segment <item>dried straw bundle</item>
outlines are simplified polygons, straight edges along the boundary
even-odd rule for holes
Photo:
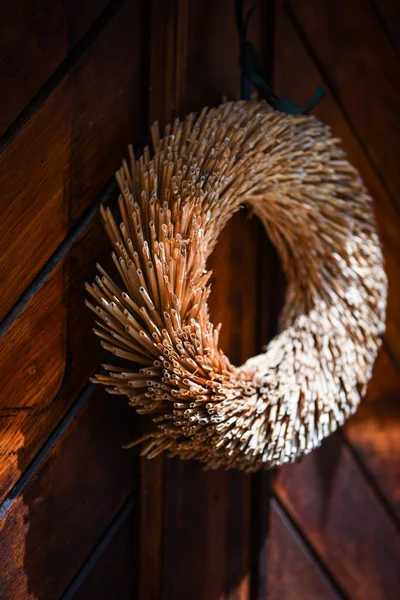
[[[157,123],[152,128],[153,158],[147,147],[137,163],[130,148],[130,165],[125,161],[116,176],[121,190],[119,201],[122,222],[118,228],[109,209],[101,211],[106,229],[114,248],[113,258],[122,282],[122,290],[99,265],[101,275],[88,289],[97,306],[88,304],[98,318],[96,332],[105,348],[133,365],[118,367],[103,365],[107,373],[97,375],[94,381],[106,385],[111,393],[126,394],[139,414],[152,415],[156,428],[137,442],[146,441],[143,453],[150,458],[165,450],[171,455],[198,459],[210,467],[235,467],[248,470],[284,464],[312,450],[355,411],[369,379],[384,328],[387,284],[370,199],[359,176],[326,126],[310,116],[289,116],[273,111],[261,102],[232,102],[173,123],[160,139]],[[288,281],[287,297],[281,319],[281,334],[271,341],[266,350],[237,369],[218,347],[219,328],[210,323],[207,302],[210,291],[206,262],[225,223],[244,202],[253,208],[279,252]]]

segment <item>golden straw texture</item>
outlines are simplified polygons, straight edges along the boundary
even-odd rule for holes
[[[121,192],[119,203],[122,222],[118,228],[109,209],[102,210],[104,224],[114,249],[113,258],[118,275],[118,284],[101,268],[95,284],[86,286],[96,305],[88,304],[97,316],[96,331],[104,347],[121,359],[121,366],[104,365],[106,373],[97,375],[94,381],[106,385],[111,393],[126,394],[138,413],[152,416],[155,428],[138,441],[145,442],[143,454],[152,457],[163,451],[185,458],[196,458],[210,467],[235,467],[251,471],[292,461],[316,447],[356,410],[370,376],[384,328],[387,286],[371,201],[361,180],[326,126],[311,116],[290,116],[271,110],[264,102],[230,102],[174,122],[160,139],[157,123],[152,129],[153,156],[147,148],[137,162],[131,149],[117,176]],[[210,291],[206,262],[230,216],[245,203],[255,211],[280,254],[288,285],[281,321],[281,333],[269,343],[266,351],[236,368],[218,347],[219,328],[210,323],[207,302]]]

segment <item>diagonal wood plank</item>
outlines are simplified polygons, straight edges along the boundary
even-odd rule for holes
[[[349,598],[356,600],[380,600],[397,596],[400,590],[400,574],[397,567],[400,556],[400,542],[397,529],[360,472],[354,460],[336,434],[324,442],[322,447],[303,459],[301,463],[282,468],[278,474],[273,486],[285,507]]]
[[[133,424],[133,413],[122,399],[111,401],[104,389],[96,389],[73,422],[27,484],[4,517],[0,531],[0,570],[2,574],[0,585],[0,597],[5,600],[52,600],[60,596],[92,551],[104,530],[132,492],[133,486],[132,454],[125,451],[121,447],[130,434]]]
[[[392,42],[398,51],[400,51],[400,6],[397,0],[372,0],[373,5],[382,22],[382,24]]]
[[[387,351],[383,350],[377,360],[374,370],[374,375],[369,385],[367,395],[356,414],[347,424],[345,430],[345,436],[357,453],[393,512],[400,522],[400,491],[399,487],[400,475],[400,462],[394,458],[399,454],[400,444],[400,373],[394,364]]]
[[[374,198],[376,211],[386,263],[386,270],[389,281],[386,340],[396,358],[400,355],[400,321],[398,309],[398,289],[400,278],[400,239],[398,233],[400,226],[400,219],[369,161],[351,130],[340,108],[327,89],[327,96],[315,110],[314,114],[332,127],[334,133],[340,137],[351,162],[359,169],[366,184]],[[349,438],[373,476],[380,479],[381,488],[394,510],[398,510],[396,475],[397,469],[392,463],[389,467],[387,449],[390,444],[389,454],[396,451],[396,433],[399,429],[396,406],[390,399],[390,395],[398,392],[386,392],[388,380],[396,391],[398,378],[387,357],[378,362],[368,393],[367,402],[360,409],[360,416],[367,411],[369,416],[370,441],[374,440],[374,448],[364,445],[360,426],[356,425],[358,418],[363,418],[356,415],[349,425]],[[283,13],[279,17],[276,55],[280,65],[276,70],[276,85],[279,92],[301,103],[305,101],[310,92],[320,84],[320,77],[312,61],[287,15]],[[381,404],[391,406],[392,418],[386,427],[392,427],[393,434],[388,438],[386,428],[382,426]],[[361,435],[358,443],[356,437],[356,429]],[[376,390],[381,390],[379,400]],[[379,368],[380,363],[384,368]]]
[[[81,2],[74,0],[65,4],[60,0],[35,0],[27,2],[16,0],[12,3],[4,2],[0,3],[0,80],[3,89],[0,111],[0,137],[4,132],[88,30],[108,4],[110,0],[100,0],[95,3],[85,0]]]
[[[150,461],[143,457],[139,461],[136,525],[138,533],[136,540],[136,553],[138,560],[137,596],[152,600],[158,600],[163,594],[163,555],[165,487],[165,456],[161,455]],[[151,0],[151,31],[149,77],[149,126],[158,119],[162,128],[172,119],[176,100],[175,75],[176,69],[176,32],[177,4],[176,0]],[[136,417],[136,428],[139,434],[144,426],[141,419]]]
[[[0,177],[2,221],[2,235],[0,239],[0,280],[1,294],[0,319],[6,314],[42,266],[62,241],[68,231],[94,199],[95,195],[112,176],[134,135],[138,140],[144,129],[143,115],[146,109],[146,96],[136,93],[143,84],[143,67],[148,63],[145,48],[145,28],[140,23],[146,23],[143,6],[131,0],[114,18],[16,137],[3,151],[0,166]]]
[[[399,549],[396,526],[355,460],[338,437],[334,436],[323,444],[322,448],[296,465],[282,469],[277,476],[275,488],[285,507],[346,594],[352,598],[385,598],[397,593],[400,584],[394,564],[398,561]],[[332,126],[334,132],[342,138],[350,159],[360,170],[376,201],[376,209],[382,235],[389,279],[388,337],[396,355],[398,351],[398,326],[397,293],[399,248],[398,243],[398,214],[393,208],[386,192],[364,152],[348,120],[349,113],[344,111],[329,93],[315,111],[316,115]],[[322,71],[318,72],[308,50],[284,10],[277,10],[275,81],[277,92],[302,104],[319,84]],[[374,415],[368,423],[376,439],[372,449],[356,438],[355,431],[351,441],[373,477],[377,474],[374,470],[383,458],[385,432],[381,431],[376,416],[380,406],[374,402]],[[389,475],[381,487],[393,505],[397,496]],[[336,32],[334,22],[329,43],[334,44]],[[303,11],[304,3],[296,3],[296,13]],[[374,385],[378,385],[380,374],[377,370]],[[361,86],[356,94],[368,93]],[[309,18],[315,22],[319,9],[316,15]],[[327,81],[330,92],[331,79]],[[333,10],[331,5],[326,14]]]
[[[333,92],[348,116],[364,148],[376,166],[382,179],[400,209],[400,172],[398,168],[398,157],[400,150],[400,132],[398,118],[400,107],[399,80],[398,75],[400,58],[379,23],[370,2],[366,0],[347,0],[345,9],[338,10],[337,3],[331,0],[322,3],[317,0],[290,2],[290,11],[298,23],[311,47],[316,61],[323,70]]]
[[[132,568],[134,553],[134,533],[135,523],[134,516],[131,511],[123,518],[114,534],[93,565],[89,565],[89,569],[80,585],[74,589],[63,594],[61,600],[86,600],[90,599],[103,600],[109,600],[113,598],[120,600],[133,600],[135,589],[135,580],[138,574],[136,570]]]
[[[0,500],[4,497],[31,461],[66,410],[75,399],[106,354],[92,333],[94,319],[84,304],[85,294],[84,282],[95,276],[95,261],[100,259],[105,266],[110,263],[109,250],[99,217],[95,218],[87,228],[35,297],[31,301],[0,342],[0,363],[3,376],[3,393],[0,400]]]
[[[268,589],[267,596],[268,600],[292,600],[294,592],[297,600],[333,600],[342,596],[329,583],[306,552],[303,541],[292,529],[285,514],[274,499],[272,503],[270,526],[268,538],[268,554],[267,558],[268,582]]]

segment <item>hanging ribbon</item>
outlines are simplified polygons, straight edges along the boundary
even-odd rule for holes
[[[279,98],[266,82],[261,73],[258,57],[255,48],[247,39],[247,30],[249,21],[255,7],[250,10],[245,19],[243,13],[243,0],[235,0],[236,22],[239,34],[240,54],[239,62],[241,69],[242,76],[241,81],[241,93],[242,99],[250,100],[250,84],[257,90],[262,98],[272,107],[277,110],[286,114],[295,115],[307,113],[315,107],[325,94],[323,89],[319,88],[305,106],[301,107],[290,101]]]

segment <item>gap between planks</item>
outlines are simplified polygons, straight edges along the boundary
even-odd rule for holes
[[[43,266],[38,273],[0,323],[0,339],[7,333],[13,323],[20,315],[30,301],[43,285],[56,267],[66,255],[97,213],[99,207],[109,199],[118,187],[113,177],[107,185],[100,192],[95,199],[75,225],[69,232],[53,254]]]
[[[350,600],[350,599],[313,546],[303,530],[299,526],[297,522],[293,519],[276,493],[272,491],[271,503],[294,539],[298,542],[299,546],[305,555],[318,572],[328,588],[341,600]]]
[[[315,66],[320,76],[324,86],[329,92],[342,113],[345,121],[361,148],[373,170],[391,202],[394,209],[400,214],[400,206],[394,197],[379,169],[375,164],[371,156],[367,146],[362,139],[354,125],[331,79],[323,66],[316,53],[311,42],[308,38],[293,10],[287,1],[285,7],[290,21],[294,27],[303,45],[306,52]]]
[[[61,596],[60,600],[72,600],[76,593],[91,571],[103,554],[115,536],[133,512],[134,505],[132,497],[130,497],[108,526],[100,540],[74,577],[70,584]]]
[[[4,519],[14,503],[27,486],[68,428],[91,396],[97,384],[89,382],[86,386],[70,409],[56,426],[41,448],[34,457],[28,466],[11,489],[3,501],[0,505],[0,523]],[[111,354],[104,359],[109,363],[114,361]]]
[[[310,59],[314,64],[323,82],[324,87],[326,87],[340,110],[346,123],[357,141],[362,151],[366,157],[369,165],[378,178],[394,209],[400,214],[400,207],[389,190],[378,168],[375,164],[370,155],[366,146],[354,126],[346,110],[329,77],[314,51],[312,44],[308,38],[296,16],[290,6],[289,1],[285,5],[288,17],[295,29],[304,48]],[[395,513],[377,484],[373,476],[368,469],[363,460],[351,443],[346,437],[345,433],[341,433],[340,437],[342,441],[350,451],[356,463],[366,482],[391,520],[398,529],[400,523]],[[395,368],[400,371],[400,366],[390,345],[386,337],[383,335],[383,344]]]
[[[32,118],[46,100],[62,81],[79,60],[87,51],[127,2],[127,0],[113,0],[94,22],[87,32],[66,57],[14,120],[5,131],[0,140],[0,154],[11,143],[22,129]]]

